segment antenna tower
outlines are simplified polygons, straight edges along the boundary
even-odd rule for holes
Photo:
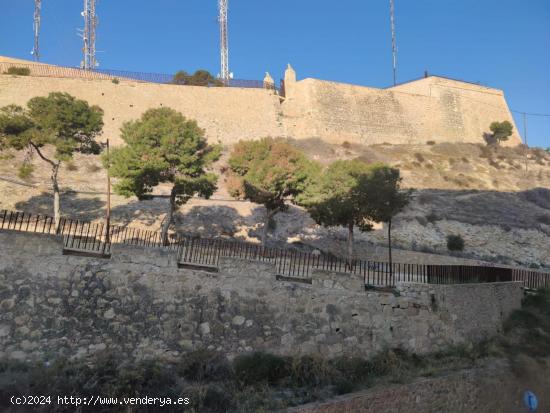
[[[99,65],[96,59],[96,29],[97,25],[96,6],[96,0],[84,0],[84,10],[81,14],[83,17],[85,22],[82,34],[83,42],[83,51],[84,57],[81,67],[86,70],[92,70]]]
[[[394,6],[394,0],[390,0],[390,20],[391,24],[392,42],[393,65],[393,80],[394,86],[396,85],[397,69],[397,51],[396,36],[395,29]]]
[[[39,61],[40,57],[39,46],[39,36],[41,20],[41,0],[35,0],[34,20],[33,24],[34,34],[34,45],[33,49],[31,53],[34,57],[34,61]]]
[[[228,0],[218,0],[219,15],[220,33],[220,45],[221,65],[220,78],[225,81],[228,81],[230,77],[229,66],[228,36]]]

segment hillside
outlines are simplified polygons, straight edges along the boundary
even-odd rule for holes
[[[449,234],[461,234],[467,243],[461,257],[512,264],[550,267],[550,154],[540,149],[494,148],[472,144],[378,145],[366,146],[355,144],[330,145],[319,140],[290,141],[313,158],[326,163],[336,159],[359,157],[368,162],[385,162],[400,168],[404,177],[404,186],[415,189],[413,203],[395,220],[394,233],[397,260],[404,262],[458,262],[455,258],[423,255],[418,252],[448,255],[445,238]],[[263,214],[262,208],[251,203],[233,200],[227,194],[223,173],[217,192],[211,200],[194,199],[176,214],[177,230],[207,236],[232,237],[257,241]],[[65,191],[62,198],[62,212],[68,216],[81,219],[100,220],[104,216],[105,200],[105,173],[96,156],[81,156],[62,171],[60,182]],[[0,167],[0,208],[52,214],[49,191],[49,171],[39,159],[32,159],[36,171],[26,180],[16,175],[24,154],[2,152]],[[297,248],[308,249],[317,248],[339,254],[343,252],[346,232],[339,228],[326,229],[318,226],[300,209],[292,207],[288,212],[277,216],[270,243],[276,245],[291,243]],[[166,212],[166,188],[159,188],[151,200],[126,199],[116,195],[112,197],[113,222],[158,229]],[[386,259],[386,231],[379,225],[374,232],[357,235],[357,255],[363,258]],[[215,165],[219,174],[224,169],[229,148],[225,148],[225,156]]]

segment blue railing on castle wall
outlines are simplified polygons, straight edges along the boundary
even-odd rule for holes
[[[166,84],[182,85],[181,83],[173,82],[174,75],[168,74],[117,70],[103,69],[85,70],[77,67],[57,66],[52,66],[44,64],[28,64],[22,63],[0,62],[0,74],[8,74],[9,68],[25,68],[30,70],[29,76],[48,77],[76,78],[112,80],[116,79],[123,80],[130,80],[149,83]],[[276,86],[270,87],[260,80],[230,79],[222,83],[221,87],[248,88],[267,88],[277,90]],[[220,85],[215,86],[220,88]]]

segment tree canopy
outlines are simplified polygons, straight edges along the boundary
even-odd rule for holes
[[[0,109],[0,148],[9,147],[19,150],[25,150],[36,151],[40,158],[52,167],[52,173],[51,177],[54,195],[54,214],[56,225],[59,224],[60,211],[59,200],[58,172],[61,162],[71,160],[76,152],[87,154],[98,154],[103,147],[94,139],[101,133],[103,126],[103,110],[97,106],[90,106],[86,101],[80,100],[66,93],[54,92],[45,97],[36,97],[29,100],[26,108],[15,105],[9,105]],[[41,149],[46,146],[52,147],[54,151],[52,157],[48,157]]]
[[[392,250],[391,237],[392,221],[393,217],[402,211],[410,201],[411,194],[411,190],[401,190],[400,186],[402,180],[399,169],[394,168],[384,165],[376,165],[369,175],[360,179],[358,185],[358,191],[368,195],[368,206],[370,219],[376,222],[382,222],[387,223],[388,239],[388,250],[390,269],[390,274],[393,274],[392,259]]]
[[[209,72],[201,69],[196,71],[192,75],[183,70],[179,71],[173,76],[172,83],[177,84],[183,85],[198,86],[213,86],[217,87],[224,86],[223,82],[216,78]]]
[[[355,225],[362,232],[373,230],[373,222],[387,222],[405,206],[408,201],[408,196],[399,192],[399,171],[381,164],[367,164],[359,160],[341,160],[333,162],[321,175],[319,179],[300,196],[300,203],[305,206],[314,220],[319,224],[325,226],[341,226],[348,229],[348,260],[351,264],[353,257],[353,233]]]
[[[493,139],[498,143],[505,141],[509,139],[513,132],[513,125],[508,121],[501,122],[492,122],[490,126],[490,131],[491,129]]]
[[[91,106],[85,101],[77,99],[66,93],[54,92],[45,97],[35,97],[30,100],[25,108],[15,105],[9,105],[0,109],[0,135],[4,140],[4,144],[18,150],[23,149],[30,145],[36,148],[40,148],[46,145],[52,145],[55,149],[54,157],[62,161],[71,159],[75,152],[98,154],[101,150],[101,145],[94,140],[102,132],[103,122],[103,110],[97,106]]]
[[[360,191],[358,187],[360,181],[368,176],[371,172],[372,166],[358,160],[339,160],[332,163],[307,190],[300,197],[299,201],[307,209],[311,216],[318,224],[329,227],[334,226],[344,226],[348,231],[348,261],[350,265],[353,259],[353,231],[355,225],[362,231],[372,231],[372,224],[370,220],[370,211],[368,202],[369,194]]]
[[[285,211],[288,207],[289,202],[295,202],[297,198],[306,188],[310,184],[318,169],[316,163],[307,159],[304,154],[283,139],[265,138],[257,141],[241,141],[234,146],[229,162],[231,172],[229,190],[231,195],[238,198],[243,198],[262,205],[266,206],[266,221],[264,225],[263,243],[266,239],[268,223],[278,212]]]
[[[204,136],[204,131],[198,126],[196,121],[187,119],[180,113],[170,108],[165,107],[146,111],[139,120],[126,122],[121,129],[121,137],[127,146],[113,149],[109,158],[103,161],[109,168],[111,175],[120,179],[114,186],[115,191],[121,195],[142,198],[147,194],[152,192],[154,187],[162,183],[171,183],[170,206],[163,228],[163,240],[167,240],[167,233],[173,219],[173,213],[176,206],[184,204],[192,197],[197,195],[209,198],[216,189],[217,176],[206,169],[219,157],[220,148],[208,144]]]

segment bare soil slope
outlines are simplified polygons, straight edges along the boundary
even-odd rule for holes
[[[458,262],[446,249],[446,236],[459,233],[465,240],[466,246],[464,253],[454,255],[466,258],[550,268],[550,154],[542,149],[494,148],[471,144],[382,145],[366,146],[353,144],[333,145],[314,139],[290,141],[313,158],[325,163],[338,159],[360,158],[368,162],[383,162],[401,168],[405,187],[415,188],[413,203],[396,219],[394,235],[397,248],[396,258],[403,262]],[[233,237],[257,241],[264,212],[262,208],[251,203],[234,200],[227,194],[223,172],[229,148],[216,167],[220,174],[219,189],[211,200],[195,199],[180,209],[176,217],[176,230],[207,236]],[[100,220],[105,214],[105,173],[97,156],[78,156],[72,164],[63,168],[60,181],[65,192],[62,198],[63,215],[81,219]],[[49,170],[36,156],[30,160],[35,168],[32,176],[25,179],[18,177],[18,168],[25,154],[5,151],[0,153],[0,208],[52,214],[51,197],[49,193]],[[287,213],[277,215],[270,242],[276,245],[291,243],[302,249],[318,248],[338,254],[343,253],[346,231],[339,228],[326,229],[316,225],[302,209],[292,207]],[[167,188],[160,187],[151,200],[141,201],[114,195],[112,200],[113,218],[117,223],[158,229],[165,215]],[[386,233],[381,225],[375,231],[358,236],[357,255],[362,258],[386,259]],[[423,255],[418,252],[440,254],[444,256]]]

